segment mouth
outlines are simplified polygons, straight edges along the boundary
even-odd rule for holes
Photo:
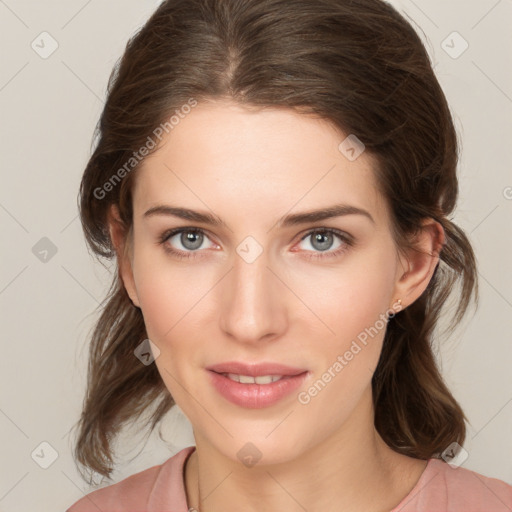
[[[230,361],[216,364],[208,367],[206,369],[220,374],[231,375],[248,378],[249,377],[282,377],[298,375],[307,371],[307,369],[288,366],[280,363],[269,362],[253,363],[247,363],[235,361]]]
[[[228,401],[241,407],[253,409],[259,409],[276,404],[302,385],[309,373],[308,370],[301,369],[273,363],[263,363],[255,365],[249,365],[242,363],[232,362],[217,365],[207,368],[213,387]]]
[[[242,375],[230,373],[219,373],[225,377],[226,377],[235,382],[238,382],[244,384],[256,384],[265,385],[273,383],[278,381],[286,377],[282,375],[263,375],[254,377],[252,376]]]

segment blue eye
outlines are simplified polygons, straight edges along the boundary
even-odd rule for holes
[[[353,245],[353,240],[351,236],[340,231],[330,228],[317,228],[317,229],[310,231],[301,239],[301,243],[308,242],[301,248],[311,253],[306,257],[311,258],[333,257],[339,255]]]
[[[193,256],[195,254],[185,254],[188,253],[193,253],[203,249],[208,248],[213,246],[210,241],[210,246],[203,247],[203,243],[209,240],[204,231],[197,228],[182,228],[163,233],[159,241],[164,246],[165,250],[180,258],[185,258]]]
[[[187,231],[182,231],[169,238],[170,243],[174,239],[182,245],[183,249],[181,247],[180,250],[189,250],[193,251],[201,248],[201,246],[205,239],[204,233],[189,230]]]
[[[339,256],[354,244],[352,236],[332,228],[317,228],[305,234],[300,241],[299,245],[304,244],[300,249],[307,254],[305,257],[310,259],[334,257]],[[179,228],[173,230],[164,232],[159,238],[159,243],[164,246],[164,250],[179,259],[204,256],[201,250],[211,248],[216,246],[208,237],[206,233],[200,228]]]
[[[320,251],[325,251],[333,248],[333,244],[336,242],[334,234],[330,232],[322,231],[318,231],[309,234],[301,241],[310,240],[310,246],[314,249]],[[338,246],[342,244],[338,240]]]

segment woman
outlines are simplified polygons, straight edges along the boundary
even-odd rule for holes
[[[75,452],[79,464],[108,477],[113,469],[112,442],[122,427],[150,409],[149,429],[153,429],[176,402],[191,422],[196,443],[158,465],[83,497],[67,511],[305,510],[312,511],[512,510],[512,485],[459,467],[465,435],[464,413],[442,380],[431,347],[433,331],[450,292],[459,284],[454,326],[477,294],[475,257],[466,235],[449,219],[457,202],[457,139],[447,103],[419,37],[402,16],[382,0],[173,0],[164,2],[129,44],[111,79],[94,152],[84,173],[80,194],[80,213],[88,243],[97,255],[117,258],[118,272],[91,341],[88,387]]]

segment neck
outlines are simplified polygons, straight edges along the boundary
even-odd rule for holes
[[[410,458],[395,452],[388,447],[374,428],[373,419],[373,409],[369,407],[365,422],[361,423],[362,416],[357,417],[358,410],[345,422],[343,428],[318,444],[302,451],[291,459],[277,464],[257,464],[248,468],[239,461],[225,456],[204,438],[196,434],[196,449],[189,458],[185,467],[185,487],[188,506],[200,512],[219,510],[226,512],[244,511],[253,512],[264,510],[285,510],[295,512],[326,512],[343,510],[347,512],[364,510],[368,512],[389,512],[407,495],[419,478],[426,465],[425,461]]]

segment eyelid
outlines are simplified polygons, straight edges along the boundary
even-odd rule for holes
[[[353,237],[345,231],[340,230],[336,228],[324,226],[319,226],[321,227],[310,228],[297,236],[301,236],[300,241],[315,233],[329,233],[333,234],[337,236],[343,240],[348,242],[349,241],[353,242]]]

